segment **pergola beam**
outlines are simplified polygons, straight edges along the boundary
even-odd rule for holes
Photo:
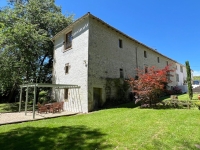
[[[36,83],[30,83],[26,84],[20,85],[20,96],[19,109],[19,113],[21,110],[22,94],[22,89],[25,88],[26,88],[26,94],[25,109],[25,115],[27,115],[27,111],[28,95],[29,87],[35,88],[34,89],[34,93],[33,108],[33,119],[35,119],[35,111],[36,99],[36,95],[37,87],[49,87],[59,89],[69,88],[70,89],[80,88],[80,86],[76,85],[60,84],[52,84]]]
[[[31,87],[35,87],[33,86],[40,87],[47,87],[62,88],[80,88],[80,86],[76,85],[61,84],[48,84],[36,83],[33,83],[29,84],[24,84],[19,86],[23,88],[24,87],[28,87],[26,86]]]

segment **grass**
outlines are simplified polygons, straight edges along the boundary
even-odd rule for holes
[[[0,113],[11,112],[18,112],[19,110],[19,103],[17,102],[15,103],[4,103],[0,104]],[[189,100],[188,94],[180,94],[182,95],[178,95],[178,99],[181,100]],[[171,100],[170,96],[164,96],[166,97],[161,97],[160,100],[164,101]],[[197,101],[198,99],[198,95],[200,94],[193,94],[193,99],[191,100]],[[34,105],[30,102],[29,101],[27,109],[30,110],[32,110],[32,105]],[[21,110],[24,111],[25,107],[25,103],[23,102],[22,101]]]
[[[80,150],[117,149],[152,150],[181,149],[179,150],[192,149],[199,149],[196,147],[200,146],[200,127],[199,129],[200,123],[199,119],[200,117],[200,111],[196,109],[189,110],[185,109],[140,109],[132,103],[124,104],[117,108],[101,110],[96,112],[68,117],[62,117],[37,121],[0,126],[0,140],[1,150],[13,150],[11,149],[20,150],[27,150],[25,149],[34,150],[47,150],[51,149],[62,150],[68,149],[73,150]]]
[[[179,94],[178,97],[179,100],[189,100],[189,98],[188,94]],[[198,100],[198,96],[199,94],[194,93],[193,96],[192,100]],[[159,98],[162,100],[171,100],[170,96],[166,96],[164,97]]]
[[[18,112],[19,110],[19,102],[14,102],[16,103],[4,103],[0,104],[0,113],[13,112]],[[32,110],[33,106],[32,107],[33,104],[32,103],[28,103],[27,110]],[[25,104],[26,103],[22,102],[21,107],[21,111],[24,111],[25,109]]]

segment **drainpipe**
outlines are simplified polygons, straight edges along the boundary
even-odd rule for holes
[[[138,68],[138,63],[137,52],[138,48],[137,50],[138,46],[137,45],[136,50],[136,68]]]
[[[138,44],[135,49],[136,59],[136,67],[138,70],[138,55],[137,57],[138,53]],[[135,77],[138,76],[138,72],[136,72]]]

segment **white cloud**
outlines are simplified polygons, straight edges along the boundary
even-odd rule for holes
[[[193,76],[200,76],[200,71],[193,71]]]

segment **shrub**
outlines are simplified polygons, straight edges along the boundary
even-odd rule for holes
[[[182,94],[182,90],[178,87],[176,86],[172,88],[174,89],[173,90],[175,94]]]
[[[168,83],[171,82],[168,77],[170,72],[170,71],[174,71],[172,70],[170,70],[169,66],[164,67],[166,68],[161,69],[157,69],[153,66],[154,67],[149,68],[147,72],[138,69],[138,79],[132,78],[129,79],[128,82],[133,90],[131,91],[136,93],[136,103],[140,101],[142,105],[144,105],[144,107],[148,107],[149,106],[144,104],[150,104],[149,105],[151,108],[151,105],[157,103],[159,99],[160,95],[163,95],[163,91],[165,90]]]

